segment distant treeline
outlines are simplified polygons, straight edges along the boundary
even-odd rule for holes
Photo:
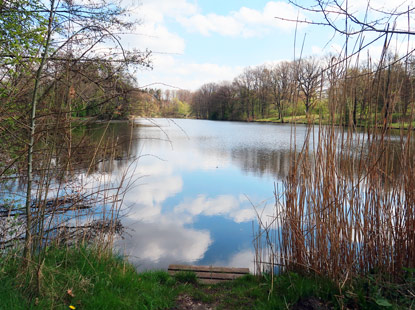
[[[104,119],[125,119],[129,116],[193,118],[217,120],[270,120],[284,123],[296,117],[308,115],[317,115],[322,119],[333,119],[344,124],[362,125],[374,121],[382,123],[388,117],[388,123],[404,122],[410,118],[410,112],[413,107],[415,90],[415,59],[410,57],[401,62],[397,56],[390,55],[374,65],[370,61],[346,68],[334,57],[317,58],[313,57],[295,61],[284,61],[274,65],[264,65],[246,69],[232,81],[205,84],[193,92],[186,90],[164,90],[152,88],[139,89],[132,77],[125,71],[112,67],[108,64],[82,64],[72,69],[70,91],[62,84],[62,99],[72,95],[71,103],[73,117],[93,116]],[[389,93],[395,94],[390,98]]]
[[[283,122],[285,118],[301,115],[318,114],[323,117],[332,117],[346,124],[352,124],[364,123],[376,117],[380,120],[388,117],[393,122],[405,119],[414,101],[415,83],[415,58],[399,61],[398,56],[390,56],[384,58],[380,63],[374,64],[370,62],[347,68],[334,57],[316,58],[314,57],[290,62],[286,61],[270,66],[265,65],[253,68],[247,68],[231,82],[211,83],[205,84],[192,94],[191,108],[194,117],[203,119],[222,120],[250,120],[271,118]],[[395,94],[392,98],[385,95],[391,93]]]
[[[333,57],[318,58],[314,57],[295,61],[284,61],[274,65],[265,65],[247,68],[232,81],[205,84],[193,92],[186,90],[164,90],[153,88],[139,89],[136,81],[124,67],[107,62],[78,62],[68,66],[68,62],[50,60],[47,69],[49,76],[54,77],[59,71],[59,78],[51,79],[42,97],[46,113],[51,112],[49,107],[64,107],[74,117],[95,117],[101,119],[126,119],[130,116],[192,118],[219,120],[269,120],[283,122],[291,121],[293,117],[308,115],[318,115],[325,118],[333,117],[342,123],[363,124],[376,117],[380,121],[386,117],[393,123],[406,120],[414,102],[415,84],[415,59],[411,58],[400,61],[397,56],[390,55],[381,62],[376,64],[369,62],[346,68]],[[1,100],[5,107],[11,104],[9,111],[21,111],[19,107],[29,100],[32,89],[28,84],[29,76],[24,84],[25,77],[20,76],[15,84],[23,84],[11,102],[5,93]],[[389,99],[385,102],[386,94],[393,91],[393,100]],[[69,57],[61,54],[60,58]]]
[[[145,88],[138,91],[136,100],[131,103],[131,113],[136,116],[157,117],[187,118],[191,116],[191,103],[193,94],[187,90],[165,90],[150,88]]]

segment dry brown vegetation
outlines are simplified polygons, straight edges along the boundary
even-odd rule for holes
[[[255,241],[257,272],[283,270],[312,272],[335,280],[341,288],[354,277],[374,273],[387,275],[398,282],[409,267],[415,269],[415,167],[413,91],[408,87],[414,84],[399,73],[407,72],[412,52],[403,57],[391,57],[387,50],[393,33],[385,31],[386,38],[381,58],[374,66],[369,59],[363,69],[359,59],[353,67],[347,51],[332,60],[326,71],[327,80],[328,106],[330,117],[328,124],[310,125],[302,150],[292,149],[290,172],[283,185],[276,189],[275,212],[271,217],[260,221]],[[393,122],[407,123],[407,129],[393,132],[390,128]],[[402,109],[402,118],[397,121],[392,114],[399,105]],[[357,111],[368,111],[360,120],[364,127],[356,128],[356,118],[362,117]]]

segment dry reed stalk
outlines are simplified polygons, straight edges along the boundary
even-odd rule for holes
[[[400,130],[400,137],[391,132],[390,125],[393,121],[392,113],[398,105],[397,93],[403,85],[402,75],[395,69],[393,61],[386,59],[387,43],[376,70],[369,61],[361,84],[359,80],[363,77],[347,75],[349,67],[328,69],[330,125],[309,126],[303,148],[298,155],[293,147],[290,171],[280,190],[276,192],[276,209],[270,224],[259,221],[256,245],[258,272],[264,271],[264,266],[273,271],[275,266],[281,266],[285,270],[299,270],[312,271],[329,277],[343,284],[355,275],[376,271],[398,276],[407,268],[415,268],[415,152],[412,123],[415,119],[412,106],[408,130]],[[358,129],[352,120],[357,120],[356,108],[352,114],[347,108],[349,104],[361,99],[359,92],[368,99],[364,111],[360,111],[360,120],[366,120],[367,124],[364,131]],[[274,234],[276,238],[263,237]]]

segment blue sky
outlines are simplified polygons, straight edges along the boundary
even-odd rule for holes
[[[138,71],[136,75],[139,86],[143,86],[155,83],[162,83],[185,89],[195,90],[204,83],[231,80],[243,71],[245,67],[272,64],[282,60],[294,60],[294,44],[295,24],[275,19],[275,15],[291,19],[311,19],[286,1],[242,0],[143,0],[139,3],[135,3],[130,7],[133,16],[141,20],[141,24],[135,28],[134,34],[123,37],[124,45],[131,48],[148,49],[153,51],[153,71]],[[300,25],[297,34],[297,57],[304,37],[305,39],[303,56],[337,53],[342,49],[343,39],[338,37],[330,41],[333,33],[329,28],[305,25]],[[377,8],[390,8],[404,3],[404,6],[413,5],[413,0],[372,0],[371,5]],[[348,0],[356,15],[365,10],[366,0]],[[373,54],[379,54],[383,42],[377,42],[371,49]],[[304,5],[311,0],[299,1]],[[154,87],[167,88],[162,85],[154,85]]]

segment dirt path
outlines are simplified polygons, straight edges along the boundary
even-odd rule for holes
[[[169,310],[215,310],[217,306],[213,305],[210,305],[199,301],[195,301],[191,296],[184,294],[183,295],[179,295],[179,296],[176,301],[176,306]]]

